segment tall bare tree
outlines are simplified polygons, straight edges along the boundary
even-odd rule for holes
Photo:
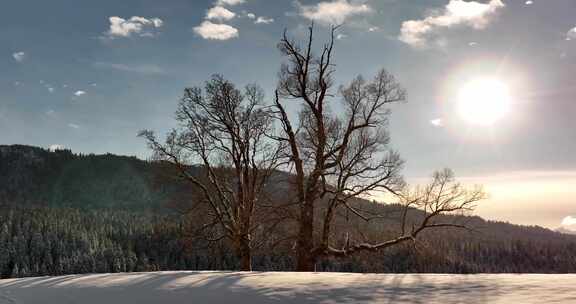
[[[178,127],[168,134],[165,143],[161,143],[152,131],[143,131],[139,134],[146,139],[156,159],[171,163],[177,170],[180,176],[190,183],[202,203],[207,204],[211,213],[207,214],[212,220],[206,227],[217,226],[225,238],[230,239],[240,260],[240,270],[251,271],[252,243],[252,233],[258,226],[258,222],[254,220],[254,215],[263,197],[263,191],[274,169],[278,165],[279,145],[269,138],[272,128],[272,120],[269,109],[263,106],[264,91],[255,85],[247,86],[243,92],[219,75],[215,75],[205,84],[205,88],[196,87],[186,89],[176,112]]]
[[[288,38],[285,32],[278,48],[288,60],[281,67],[275,102],[276,114],[283,131],[279,138],[288,148],[285,156],[290,162],[294,175],[293,187],[299,212],[297,222],[296,259],[298,271],[313,271],[318,258],[329,256],[338,257],[348,256],[357,252],[378,250],[415,239],[422,231],[442,227],[463,227],[456,223],[436,221],[444,214],[470,209],[475,201],[484,197],[481,189],[468,190],[454,182],[452,174],[448,171],[437,173],[431,185],[423,190],[406,194],[406,186],[400,174],[403,162],[397,153],[390,149],[387,128],[390,104],[401,102],[406,99],[406,92],[391,74],[382,69],[371,81],[358,76],[348,85],[334,90],[333,74],[335,70],[333,59],[336,27],[332,28],[329,41],[315,52],[312,25],[308,33],[308,38],[303,45]],[[354,199],[368,196],[379,191],[392,194],[404,200],[404,211],[397,214],[402,225],[397,237],[387,240],[345,240],[338,249],[334,244],[334,219],[340,209],[368,221],[375,217],[354,206]],[[412,208],[420,208],[429,213],[419,223],[407,222],[407,215]],[[284,104],[289,100],[298,100],[301,106],[298,118],[293,119]],[[342,100],[339,104],[332,105],[337,96]]]

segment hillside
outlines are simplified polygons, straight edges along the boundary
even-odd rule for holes
[[[202,209],[188,209],[191,197],[185,185],[165,176],[159,164],[142,161],[136,158],[111,155],[76,155],[68,151],[51,152],[40,148],[21,146],[0,146],[0,276],[4,278],[45,275],[168,270],[234,270],[237,266],[237,260],[231,253],[229,241],[207,242],[206,235],[198,236],[194,232],[209,221]],[[478,217],[458,216],[456,220],[465,221],[478,232],[443,230],[425,234],[414,244],[408,244],[380,252],[360,255],[349,259],[326,259],[317,264],[317,271],[420,273],[448,272],[453,273],[563,273],[576,272],[576,236],[563,234],[539,227],[518,226],[506,223],[486,221]],[[254,269],[264,271],[293,269],[292,241],[284,237],[294,231],[294,223],[289,220],[274,226],[266,226],[255,232]],[[341,215],[335,224],[343,234],[348,233],[353,237],[360,237],[359,230],[375,240],[393,236],[398,224],[395,220],[384,219],[371,225],[354,218]],[[354,203],[379,213],[397,213],[397,206],[359,200]],[[280,173],[271,190],[273,201],[282,199],[289,190]],[[410,214],[410,220],[416,220],[424,214],[414,209]]]
[[[117,156],[109,154],[103,155],[82,155],[74,154],[69,150],[61,150],[53,152],[37,147],[15,145],[11,146],[0,146],[0,205],[19,206],[46,206],[57,207],[138,209],[160,206],[165,197],[165,191],[160,187],[154,187],[154,164],[142,161],[134,157]]]
[[[51,304],[62,303],[81,304],[169,303],[173,304],[186,303],[248,303],[255,304],[278,303],[357,303],[420,303],[435,304],[524,303],[552,303],[563,304],[574,303],[576,293],[573,287],[576,283],[576,275],[399,275],[332,273],[255,273],[199,272],[162,272],[156,273],[81,275],[5,280],[0,281],[0,303],[38,303]]]

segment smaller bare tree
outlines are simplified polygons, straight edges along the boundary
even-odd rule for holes
[[[140,131],[140,136],[144,137],[153,151],[155,159],[171,163],[177,170],[179,176],[191,184],[201,203],[207,204],[211,221],[205,227],[218,227],[222,234],[218,239],[226,238],[232,241],[235,251],[240,260],[240,270],[251,271],[253,232],[259,225],[254,216],[259,205],[264,196],[263,192],[270,177],[278,164],[280,146],[274,141],[269,139],[269,134],[273,129],[271,116],[268,109],[263,106],[264,93],[262,89],[255,85],[248,85],[243,92],[219,75],[215,75],[205,84],[205,88],[196,87],[186,89],[176,112],[178,127],[169,133],[164,143],[160,142],[151,130]]]
[[[428,184],[423,186],[417,186],[413,189],[405,188],[403,192],[395,194],[400,198],[401,207],[383,217],[387,220],[396,219],[399,225],[390,224],[391,228],[395,228],[397,235],[380,242],[368,241],[356,241],[346,240],[341,247],[337,248],[330,244],[329,237],[324,232],[320,255],[340,257],[345,257],[361,251],[378,251],[406,242],[415,242],[418,236],[426,231],[441,228],[453,228],[469,230],[474,230],[465,221],[466,217],[455,217],[451,215],[465,215],[474,210],[478,201],[484,199],[486,195],[481,186],[467,187],[456,181],[453,173],[449,168],[433,173],[432,181]],[[346,207],[362,219],[368,222],[381,217],[381,215],[366,212],[347,203]]]

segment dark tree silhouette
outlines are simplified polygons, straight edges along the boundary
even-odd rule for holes
[[[156,158],[173,164],[183,178],[192,184],[194,190],[198,193],[199,202],[209,205],[211,221],[205,228],[218,227],[223,234],[215,239],[227,238],[231,241],[240,260],[240,269],[246,271],[251,271],[252,232],[260,225],[253,218],[259,203],[264,199],[263,192],[271,174],[278,165],[279,145],[268,137],[272,131],[272,119],[268,109],[262,105],[264,95],[262,89],[254,85],[247,86],[243,92],[221,76],[215,75],[205,85],[204,89],[197,87],[186,89],[175,116],[180,126],[168,134],[165,143],[161,144],[151,131],[143,131],[139,134],[146,139]],[[202,172],[199,176],[191,173],[190,166],[199,166]]]
[[[403,161],[389,146],[390,138],[386,129],[390,104],[405,101],[406,92],[391,74],[382,69],[371,81],[359,76],[346,86],[341,86],[335,93],[333,76],[335,69],[333,61],[336,26],[331,29],[330,40],[315,52],[313,41],[314,28],[310,26],[307,40],[303,46],[284,35],[279,45],[280,50],[287,60],[281,67],[275,101],[276,113],[283,131],[278,140],[288,147],[285,157],[290,162],[294,175],[293,186],[299,211],[296,247],[297,271],[313,271],[319,258],[328,256],[343,257],[362,251],[375,251],[413,240],[424,230],[443,227],[465,227],[461,224],[434,221],[441,214],[470,210],[474,202],[483,198],[482,189],[468,190],[455,183],[451,171],[445,171],[435,174],[432,185],[406,195],[406,186],[400,174]],[[405,207],[398,217],[402,224],[397,237],[385,241],[351,240],[346,236],[341,249],[332,245],[334,218],[342,209],[369,222],[375,216],[355,207],[352,203],[355,198],[365,197],[377,192],[389,193],[403,199]],[[406,215],[412,207],[418,207],[430,213],[419,223],[411,223],[412,228],[407,230]],[[291,118],[284,105],[287,100],[300,100],[301,106],[297,122]],[[341,100],[338,111],[331,109],[331,103],[338,96]],[[319,217],[316,212],[324,212]]]

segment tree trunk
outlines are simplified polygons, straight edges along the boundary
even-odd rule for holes
[[[238,255],[240,259],[240,271],[248,271],[248,272],[252,271],[252,254],[250,244],[250,240],[246,238],[241,238],[239,241],[238,251]]]
[[[297,260],[296,271],[301,272],[314,272],[315,270],[316,258],[313,253],[314,243],[314,237],[313,233],[314,229],[314,207],[313,203],[307,202],[301,207],[301,212],[299,230],[297,242]]]

